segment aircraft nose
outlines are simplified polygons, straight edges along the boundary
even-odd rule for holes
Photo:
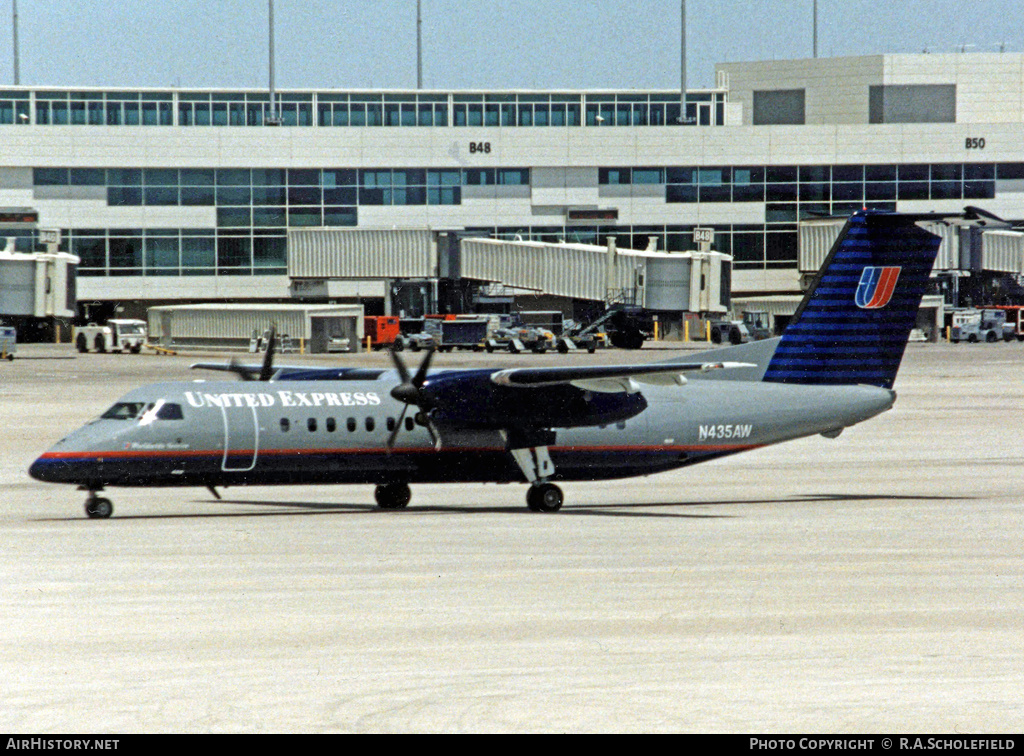
[[[65,466],[57,460],[49,458],[44,454],[35,460],[30,466],[28,471],[30,476],[35,479],[46,482],[55,482],[61,480],[58,472],[59,468]]]

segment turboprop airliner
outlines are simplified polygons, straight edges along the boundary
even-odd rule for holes
[[[157,383],[128,392],[97,419],[60,440],[31,465],[30,474],[38,480],[75,485],[88,492],[85,512],[91,518],[109,518],[114,506],[102,493],[109,487],[208,487],[283,484],[372,484],[381,509],[403,509],[409,504],[411,483],[495,482],[527,484],[526,503],[533,512],[556,512],[565,500],[559,484],[650,475],[818,433],[828,438],[890,409],[897,397],[892,388],[941,239],[920,224],[922,220],[955,222],[947,216],[860,211],[848,221],[782,337],[696,354],[691,359],[609,366],[566,365],[553,367],[430,369],[430,351],[413,373],[395,353],[391,369],[274,367],[274,338],[261,365],[200,363],[193,368],[234,372],[232,380]]]

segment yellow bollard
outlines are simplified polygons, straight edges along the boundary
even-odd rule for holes
[[[705,340],[709,342],[711,341],[711,326],[710,321],[705,321]]]
[[[689,319],[684,319],[684,339],[685,343],[690,341],[690,324]]]

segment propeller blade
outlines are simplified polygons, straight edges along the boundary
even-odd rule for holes
[[[388,438],[386,445],[389,454],[394,445],[398,435],[401,430],[405,415],[408,408],[408,404],[404,404],[395,426]]]
[[[403,384],[410,382],[410,374],[407,367],[404,362],[398,354],[395,349],[391,348],[388,351]]]
[[[422,386],[425,380],[428,369],[434,353],[434,347],[430,346],[427,351],[421,364],[411,382],[418,389]]]
[[[228,363],[227,370],[233,372],[243,381],[248,381],[252,380],[251,374],[242,366],[238,362],[233,356]]]
[[[269,381],[273,374],[273,358],[276,346],[276,329],[273,324],[269,330],[268,344],[259,376],[259,380],[264,382]]]

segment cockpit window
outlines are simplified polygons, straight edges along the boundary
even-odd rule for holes
[[[119,402],[114,405],[101,416],[102,419],[127,420],[135,419],[143,413],[148,407],[152,407],[151,403],[147,408],[147,403],[141,402]]]
[[[157,410],[156,415],[157,419],[164,420],[179,420],[183,419],[182,405],[174,403],[165,403]]]
[[[125,420],[142,419],[151,423],[153,419],[162,420],[179,420],[184,419],[181,404],[162,402],[155,403],[135,402],[120,402],[114,405],[101,416],[102,419]],[[144,417],[153,410],[155,410],[148,418]]]

